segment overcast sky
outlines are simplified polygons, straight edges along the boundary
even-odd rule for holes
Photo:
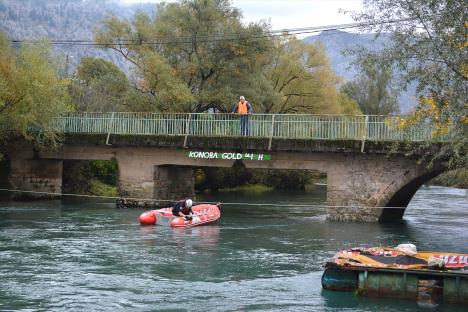
[[[258,21],[262,19],[270,21],[273,30],[308,27],[311,26],[322,26],[354,22],[349,15],[345,15],[339,12],[340,9],[351,11],[359,11],[362,7],[361,0],[232,0],[233,6],[240,8],[244,16],[244,22]],[[162,2],[158,0],[121,0],[122,2],[133,3]]]

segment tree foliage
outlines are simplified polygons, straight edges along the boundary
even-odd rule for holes
[[[12,135],[21,136],[27,139],[35,139],[39,134],[42,140],[55,140],[55,135],[50,126],[51,119],[59,113],[70,109],[66,90],[67,82],[59,79],[57,73],[57,68],[52,59],[49,45],[45,43],[20,47],[19,49],[12,47],[11,42],[6,36],[0,33],[0,126],[0,138],[5,138]],[[34,129],[40,129],[40,131],[30,131]]]
[[[134,15],[131,21],[112,17],[105,20],[102,26],[95,34],[95,40],[104,47],[116,50],[134,66],[136,72],[135,87],[143,93],[153,96],[153,109],[158,111],[187,112],[201,112],[212,108],[224,112],[229,112],[241,93],[254,105],[256,112],[286,113],[340,113],[344,111],[354,112],[358,111],[357,106],[352,104],[352,100],[337,92],[338,77],[331,70],[322,47],[318,45],[308,45],[292,37],[277,39],[268,35],[269,26],[261,22],[246,26],[241,23],[242,14],[226,0],[185,0],[175,3],[163,3],[158,6],[156,14],[151,17],[141,12]]]
[[[87,58],[82,58],[76,72],[76,76],[83,81],[88,84],[95,80],[99,80],[106,76],[110,76],[114,75],[117,76],[117,80],[121,80],[125,83],[128,81],[124,73],[115,65],[111,62],[99,58],[85,57]]]
[[[241,14],[238,9],[231,7],[228,0],[195,0],[159,4],[155,16],[151,17],[143,13],[138,13],[129,21],[113,17],[106,19],[102,27],[95,35],[96,41],[117,51],[135,66],[137,77],[136,86],[141,92],[154,95],[155,109],[177,111],[203,111],[209,108],[216,108],[224,111],[228,110],[227,103],[238,97],[238,92],[249,86],[253,73],[257,72],[260,66],[268,61],[265,53],[269,50],[270,42],[265,36],[264,27],[258,24],[244,25],[240,22]],[[137,44],[123,45],[118,42],[136,42]]]
[[[386,115],[399,112],[398,95],[398,91],[393,80],[393,71],[392,66],[383,59],[374,55],[368,54],[367,57],[358,64],[360,74],[355,80],[348,82],[342,86],[341,90],[357,102],[363,114],[378,115]]]
[[[126,75],[117,66],[110,62],[102,59],[88,57],[82,59],[73,78],[71,80],[69,88],[71,99],[77,111],[99,112],[106,111],[117,111],[126,110],[132,89]]]
[[[263,112],[272,113],[324,113],[337,114],[346,111],[350,113],[359,112],[355,105],[349,105],[350,100],[341,95],[337,90],[337,86],[340,81],[330,66],[322,46],[318,44],[306,44],[300,40],[289,37],[274,40],[275,45],[271,55],[271,62],[265,68],[264,73],[268,87],[263,90],[261,105]]]
[[[414,81],[417,85],[417,90],[419,98],[418,105],[411,117],[407,119],[406,125],[417,122],[429,122],[434,125],[436,135],[445,135],[449,133],[454,141],[440,149],[440,153],[434,158],[445,162],[450,167],[468,167],[467,147],[468,143],[468,120],[467,116],[468,82],[468,67],[466,62],[468,58],[467,41],[467,13],[465,1],[443,0],[364,0],[364,11],[355,15],[356,20],[368,24],[367,29],[379,32],[388,32],[392,34],[393,45],[384,48],[379,55],[390,63],[395,64],[398,71],[402,73],[401,80],[403,87]],[[401,20],[396,23],[378,23],[383,20]]]
[[[362,112],[356,100],[355,100],[349,96],[346,92],[340,91],[339,95],[340,99],[341,113],[347,115],[358,115],[362,114]]]

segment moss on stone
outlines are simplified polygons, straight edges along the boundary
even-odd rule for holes
[[[109,142],[113,147],[126,146],[153,147],[180,148],[211,150],[248,151],[264,151],[268,150],[269,142],[269,138],[247,137],[243,136],[237,137],[205,137],[201,136],[195,137],[191,136],[187,137],[186,146],[184,146],[185,136],[180,136],[162,135],[158,136],[150,135],[129,135],[111,134]],[[359,140],[325,140],[293,139],[273,138],[271,146],[271,151],[313,152],[330,152],[361,153],[363,142]],[[440,146],[436,143],[431,145],[426,142],[390,141],[364,141],[364,153],[377,154],[396,154],[409,156],[413,155],[417,156],[430,154]],[[107,140],[107,134],[69,134],[64,137],[63,144],[78,145],[105,145]]]

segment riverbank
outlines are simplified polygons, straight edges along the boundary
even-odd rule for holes
[[[276,189],[276,188],[262,184],[246,184],[240,186],[229,188],[222,188],[216,191],[205,190],[201,192],[197,192],[197,194],[215,194],[219,192],[239,192],[254,193],[252,194],[259,193],[279,191],[287,191],[288,189]],[[326,179],[324,180],[317,180],[310,183],[306,184],[304,188],[298,191],[312,191],[318,188],[326,188]],[[290,189],[288,190],[297,190],[297,189]]]
[[[464,189],[468,189],[468,168],[463,168],[459,169],[446,172],[431,180],[428,184],[438,186],[452,187]]]

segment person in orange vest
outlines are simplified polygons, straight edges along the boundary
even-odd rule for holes
[[[252,113],[253,111],[251,104],[247,101],[246,101],[244,96],[240,96],[240,100],[238,104],[233,109],[232,113],[236,113],[240,115],[240,125],[241,135],[249,135],[249,128],[248,115]]]

